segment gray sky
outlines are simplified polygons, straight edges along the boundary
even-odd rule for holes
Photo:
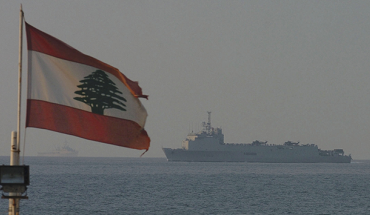
[[[370,1],[256,1],[232,1],[200,0],[172,1],[157,0],[153,1],[107,1],[82,0],[76,1],[23,1],[23,8],[27,22],[39,29],[58,38],[84,53],[92,56],[117,68],[132,80],[138,81],[144,93],[149,95],[149,100],[141,100],[148,111],[146,129],[152,141],[147,157],[164,157],[161,147],[178,148],[189,131],[201,129],[201,122],[207,120],[207,111],[212,111],[212,123],[214,127],[222,127],[225,135],[225,142],[244,143],[260,140],[275,144],[281,144],[288,140],[316,144],[323,149],[343,148],[346,154],[352,154],[353,159],[370,159]],[[16,130],[18,39],[19,8],[22,1],[0,1],[0,61],[1,68],[0,89],[0,156],[9,155],[11,130]],[[51,150],[65,142],[79,151],[81,156],[105,156],[138,157],[142,151],[109,145],[40,129],[27,128],[25,155],[33,156],[39,152]],[[27,55],[24,47],[23,59],[24,77],[27,69]]]

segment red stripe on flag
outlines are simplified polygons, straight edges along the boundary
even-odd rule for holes
[[[65,106],[37,100],[27,100],[27,110],[26,127],[32,127],[50,130],[58,132],[77,136],[86,139],[136,149],[149,149],[150,139],[145,130],[141,128],[138,124],[132,121],[96,114]]]
[[[62,59],[83,64],[91,66],[105,71],[110,73],[115,76],[124,83],[134,96],[148,98],[148,96],[142,94],[142,90],[138,84],[138,82],[133,81],[128,78],[123,74],[116,68],[111,66],[92,57],[84,54],[60,40],[30,25],[26,21],[27,45],[29,50],[40,52],[46,54]]]

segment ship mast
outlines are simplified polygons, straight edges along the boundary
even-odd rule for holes
[[[208,122],[206,128],[207,133],[210,134],[211,134],[211,111],[207,111],[208,115]]]

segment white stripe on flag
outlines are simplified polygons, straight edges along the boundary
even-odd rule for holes
[[[76,86],[83,84],[79,82],[96,70],[96,68],[75,62],[65,60],[41,53],[33,51],[29,51],[29,56],[31,56],[30,68],[28,99],[40,100],[71,107],[91,112],[91,107],[82,102],[72,99],[75,97],[80,97],[80,95],[74,93],[81,89]],[[106,73],[115,84],[119,91],[123,93],[119,95],[126,99],[125,106],[126,111],[122,111],[114,108],[104,110],[104,115],[130,120],[135,122],[144,127],[147,114],[145,108],[137,98],[133,96],[124,84],[114,76],[109,73]]]

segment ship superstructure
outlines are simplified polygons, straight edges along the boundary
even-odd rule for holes
[[[167,148],[162,148],[166,156],[168,161],[207,162],[252,162],[275,163],[350,163],[352,159],[350,155],[344,155],[343,149],[325,150],[320,150],[316,144],[299,144],[299,142],[294,142],[288,141],[281,145],[269,144],[266,142],[256,140],[251,143],[224,143],[224,136],[221,128],[213,128],[211,125],[211,112],[208,112],[208,123],[203,122],[203,130],[197,133],[189,133],[187,137],[182,143],[182,148],[175,149]]]

